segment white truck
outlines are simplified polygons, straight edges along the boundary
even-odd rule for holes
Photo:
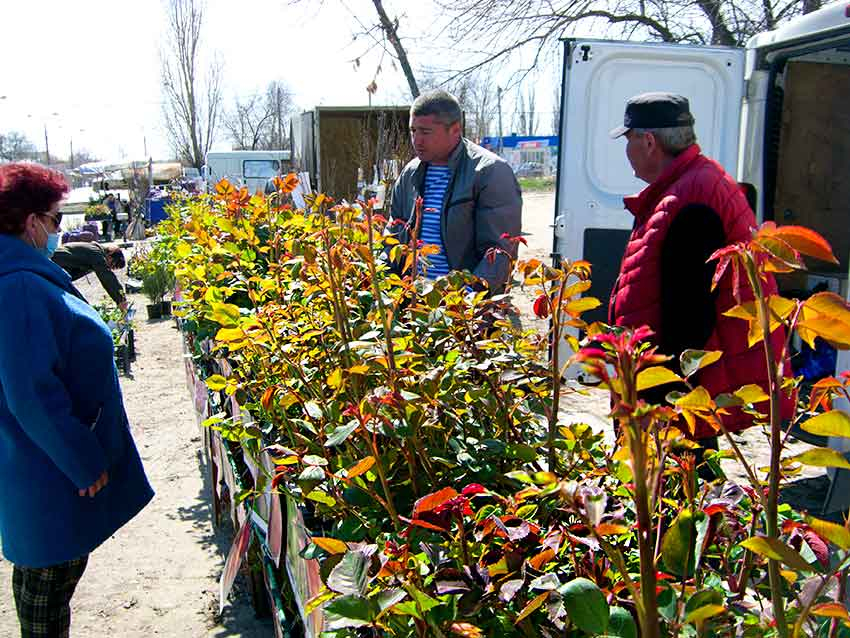
[[[593,286],[588,294],[604,301],[595,318],[605,319],[607,303],[633,219],[623,208],[622,196],[640,191],[646,185],[636,179],[625,156],[623,139],[610,140],[608,131],[622,124],[624,105],[630,96],[649,91],[670,91],[689,97],[698,140],[705,154],[718,160],[732,176],[757,188],[757,219],[806,226],[820,233],[828,240],[841,265],[815,264],[816,271],[806,276],[779,280],[784,289],[809,290],[819,283],[847,297],[850,254],[850,5],[839,1],[752,38],[744,49],[733,48],[573,39],[566,41],[561,110],[561,137],[554,226],[553,257],[589,260],[593,265]],[[834,479],[829,500],[850,489],[850,472],[842,472],[843,487],[837,489]],[[850,352],[839,352],[837,370],[850,369]]]
[[[275,176],[288,173],[291,166],[291,150],[263,150],[257,151],[241,150],[239,151],[211,151],[206,154],[205,164],[202,168],[202,174],[207,190],[212,189],[217,182],[224,178],[239,187],[247,187],[250,192],[263,191],[268,179]]]

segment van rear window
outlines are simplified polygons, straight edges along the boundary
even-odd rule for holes
[[[246,178],[268,178],[276,176],[280,168],[279,160],[261,160],[243,160],[243,176]]]

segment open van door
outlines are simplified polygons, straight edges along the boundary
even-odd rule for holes
[[[739,122],[744,86],[744,50],[734,48],[586,40],[565,41],[564,68],[561,103],[561,127],[554,227],[553,255],[554,261],[585,259],[592,264],[593,286],[587,294],[602,300],[602,307],[583,316],[590,320],[606,320],[608,301],[633,221],[632,215],[623,208],[623,196],[640,191],[646,184],[636,178],[626,157],[623,139],[611,140],[608,131],[622,124],[626,102],[631,96],[650,91],[667,91],[682,94],[689,99],[698,140],[704,153],[720,162],[732,176],[737,174]]]

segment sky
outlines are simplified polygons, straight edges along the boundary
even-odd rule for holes
[[[44,152],[46,128],[50,154],[68,157],[72,143],[76,153],[83,149],[104,160],[141,159],[147,155],[162,160],[172,156],[162,125],[160,58],[166,24],[164,0],[89,0],[73,3],[62,0],[5,1],[1,14],[5,27],[0,47],[3,62],[0,77],[0,132],[22,131]],[[364,105],[369,98],[365,90],[381,64],[373,104],[403,104],[409,101],[406,83],[401,73],[376,49],[367,54],[367,38],[352,38],[377,19],[370,0],[305,0],[297,7],[284,0],[207,0],[202,45],[207,55],[217,54],[224,63],[225,108],[231,106],[238,95],[244,97],[262,91],[269,81],[282,78],[292,88],[301,111],[317,105]],[[402,10],[401,35],[433,24],[430,0],[383,2],[391,15]],[[434,62],[434,50],[420,52],[416,38],[407,41],[414,66]],[[222,133],[216,148],[231,148]]]

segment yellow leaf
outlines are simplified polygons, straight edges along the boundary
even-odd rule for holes
[[[710,409],[712,405],[711,397],[704,387],[700,386],[675,401],[676,406],[686,409]]]
[[[637,390],[641,391],[658,386],[676,382],[683,381],[680,377],[668,368],[661,366],[655,366],[640,371],[637,376]]]
[[[336,368],[327,378],[327,383],[330,388],[335,389],[339,388],[343,383],[342,371],[341,368]]]
[[[569,301],[564,308],[564,311],[572,315],[578,315],[582,313],[599,307],[601,303],[598,299],[591,297],[585,297]]]
[[[339,554],[344,553],[349,550],[347,544],[340,540],[328,537],[312,537],[311,542],[330,554]]]
[[[769,400],[769,396],[764,391],[761,387],[756,384],[750,384],[743,386],[733,393],[746,404],[754,404]]]
[[[217,341],[228,342],[239,341],[245,338],[245,335],[241,328],[220,328],[215,337]]]
[[[205,382],[208,388],[214,391],[222,390],[227,384],[227,379],[221,375],[215,374],[207,378]]]
[[[231,304],[212,302],[210,305],[212,312],[208,315],[212,321],[216,322],[225,327],[235,327],[238,323],[241,314],[238,306]]]
[[[778,561],[796,570],[803,571],[813,571],[812,566],[806,562],[798,552],[780,540],[763,536],[754,536],[743,541],[740,545],[761,556]]]
[[[698,624],[705,621],[707,619],[724,612],[726,610],[722,605],[710,604],[698,608],[692,611],[686,616],[685,621],[687,623],[693,623]]]
[[[802,423],[801,427],[804,431],[821,436],[833,436],[850,438],[850,414],[841,410],[834,410],[820,414]]]
[[[518,624],[536,610],[541,607],[549,595],[550,591],[546,591],[536,597],[526,605],[514,621],[514,624]]]
[[[788,460],[795,461],[809,466],[820,467],[829,467],[850,469],[850,463],[841,453],[836,450],[828,448],[814,448],[792,457]]]
[[[369,372],[369,367],[361,364],[362,365],[356,365],[352,366],[347,370],[351,374],[365,374]]]

